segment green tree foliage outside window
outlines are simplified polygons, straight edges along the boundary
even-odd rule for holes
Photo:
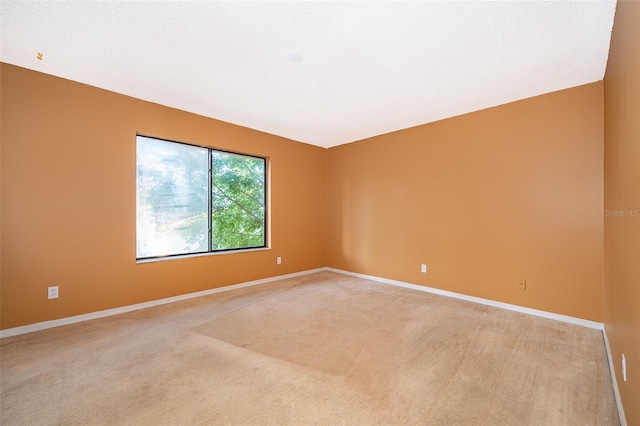
[[[219,250],[248,247],[265,246],[265,159],[222,152],[212,151],[212,250]]]
[[[216,251],[264,247],[266,243],[266,160],[262,158],[226,152],[147,137],[137,136],[137,255],[139,259]]]

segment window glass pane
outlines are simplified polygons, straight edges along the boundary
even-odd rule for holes
[[[217,151],[212,151],[212,250],[245,248],[265,246],[265,159]]]
[[[208,149],[137,136],[137,258],[203,252],[208,251]]]

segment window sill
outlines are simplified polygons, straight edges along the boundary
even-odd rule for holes
[[[235,254],[251,252],[271,250],[271,247],[262,247],[258,248],[242,249],[234,250],[220,251],[204,253],[192,254],[178,255],[145,259],[137,259],[135,264],[140,264],[151,263],[174,260],[178,260],[188,258],[192,258],[210,256],[230,255]]]

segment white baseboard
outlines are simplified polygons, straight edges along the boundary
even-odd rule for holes
[[[616,377],[609,343],[604,324],[596,322],[559,314],[519,306],[452,292],[438,289],[430,287],[417,285],[395,280],[346,271],[334,268],[325,268],[325,270],[337,273],[393,285],[416,290],[459,299],[518,312],[550,319],[599,330],[601,330],[603,335],[611,376],[615,399],[621,426],[627,426],[626,420],[621,400]]]
[[[620,421],[621,426],[627,426],[627,424],[617,382],[613,360],[609,342],[605,327],[604,326],[602,331],[608,360],[611,377],[615,399]]]
[[[0,339],[3,338],[91,320],[175,302],[237,289],[324,271],[328,271],[421,291],[459,299],[555,320],[582,326],[594,329],[603,330],[603,324],[596,322],[549,312],[476,297],[425,286],[417,285],[395,280],[368,275],[327,267],[319,268],[232,285],[191,293],[105,310],[32,324],[8,329],[0,331]]]
[[[476,297],[425,286],[417,285],[395,280],[347,271],[329,267],[322,267],[314,269],[251,281],[197,292],[180,295],[122,307],[32,324],[8,329],[0,331],[0,339],[4,338],[52,328],[115,315],[175,302],[267,283],[324,271],[328,271],[411,289],[435,294],[527,314],[600,330],[602,331],[609,365],[615,398],[621,426],[627,426],[616,378],[612,356],[605,326],[601,323],[549,312]]]
[[[325,270],[342,274],[384,283],[402,287],[458,299],[518,312],[541,317],[590,328],[599,330],[603,330],[603,324],[601,323],[574,317],[549,312],[486,299],[443,290],[425,286],[417,285],[395,280],[346,271],[334,268],[325,268]]]
[[[96,319],[120,314],[175,302],[199,297],[238,289],[267,283],[314,273],[323,271],[327,268],[319,268],[315,269],[282,275],[212,289],[165,298],[121,307],[74,316],[11,328],[0,331],[0,338],[9,337],[52,328]]]

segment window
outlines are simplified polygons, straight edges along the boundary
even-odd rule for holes
[[[266,158],[257,157],[222,151],[137,135],[136,165],[137,169],[137,229],[137,259],[142,259],[211,252],[266,247]]]

